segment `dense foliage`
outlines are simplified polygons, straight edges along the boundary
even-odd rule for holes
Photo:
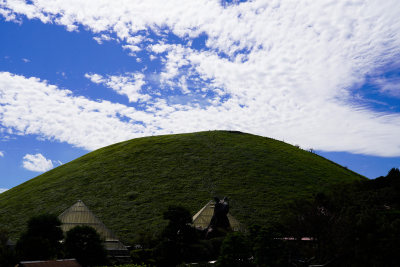
[[[274,234],[279,241],[279,236],[291,237],[295,240],[286,240],[284,249],[279,250],[283,253],[277,253],[278,258],[287,259],[290,254],[293,262],[298,263],[303,262],[317,264],[331,264],[328,266],[398,266],[398,256],[400,245],[400,170],[392,169],[386,177],[380,177],[376,179],[357,182],[350,185],[337,185],[322,193],[317,194],[312,201],[296,201],[285,215],[287,219],[282,222],[281,229]],[[307,237],[306,240],[300,241],[302,237]]]
[[[40,260],[57,259],[60,255],[61,249],[61,245],[60,241],[64,238],[63,233],[60,227],[61,223],[57,216],[49,214],[43,214],[31,218],[28,222],[27,231],[21,235],[16,246],[17,255],[20,260]]]
[[[24,230],[27,220],[31,217],[43,212],[59,214],[80,199],[95,213],[97,217],[127,245],[134,245],[143,232],[156,236],[165,227],[167,222],[163,217],[163,212],[171,205],[184,205],[192,216],[216,195],[229,197],[231,204],[230,213],[242,223],[248,225],[255,223],[262,225],[270,225],[276,223],[289,202],[295,199],[306,199],[327,186],[337,183],[363,179],[362,177],[317,155],[273,139],[236,132],[212,131],[197,133],[140,138],[120,143],[97,150],[43,174],[27,182],[0,194],[0,223],[10,234],[13,239],[17,238]]]
[[[67,258],[76,258],[82,266],[97,266],[105,264],[108,262],[106,252],[102,244],[102,241],[99,234],[97,233],[95,229],[89,226],[76,226],[70,230],[66,233],[65,244],[65,252]]]
[[[17,258],[15,254],[15,252],[12,248],[10,243],[9,242],[9,237],[8,233],[4,229],[0,229],[0,266],[9,267],[15,266],[17,262]]]
[[[240,233],[236,232],[237,233],[232,233],[228,234],[222,243],[219,258],[218,256],[217,266],[223,266],[221,267],[228,266],[234,267],[247,266],[252,266],[251,257],[251,248],[248,241],[247,241],[245,236]]]
[[[141,248],[133,250],[131,252],[132,261],[137,264],[146,264],[160,266],[175,266],[181,264],[195,262],[205,262],[216,259],[219,253],[220,247],[224,237],[212,238],[206,238],[206,232],[196,229],[191,225],[192,221],[192,217],[187,209],[181,206],[169,206],[162,216],[169,221],[159,236],[153,238],[152,242],[146,242],[140,243]]]
[[[40,214],[29,219],[26,231],[22,233],[17,243],[15,249],[10,243],[8,233],[4,230],[0,230],[0,267],[11,267],[16,265],[20,261],[42,261],[69,258],[76,258],[82,266],[98,266],[108,263],[106,251],[103,246],[101,238],[94,228],[87,226],[77,226],[68,231],[64,241],[64,235],[60,227],[61,223],[57,216],[50,214]]]

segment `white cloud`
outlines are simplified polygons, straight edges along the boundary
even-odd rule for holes
[[[101,83],[117,92],[118,94],[127,96],[130,102],[145,101],[149,100],[150,96],[146,94],[141,93],[142,86],[145,85],[144,74],[138,72],[134,73],[125,73],[125,75],[109,75],[105,78],[98,74],[85,74],[85,77],[89,79],[93,82],[97,84]]]
[[[93,37],[93,38],[98,44],[102,44],[105,40],[106,41],[116,40],[110,36],[106,34],[102,34],[99,36]]]
[[[0,151],[0,157],[4,157],[4,152],[2,151]]]
[[[9,189],[4,188],[0,188],[0,194],[8,190]]]
[[[27,18],[32,19],[36,18],[41,20],[43,23],[47,23],[51,21],[51,15],[49,14],[45,14],[39,9],[35,6],[24,3],[26,2],[20,1],[15,1],[11,2],[11,7],[8,2],[2,1],[2,3],[0,3],[0,14],[7,14],[7,15],[10,20],[14,20],[13,18],[14,12],[18,14],[24,14]],[[12,11],[12,13],[9,12]]]
[[[13,21],[19,23],[21,22],[17,19],[17,18],[15,14],[9,10],[5,9],[1,9],[1,6],[0,8],[0,15],[4,17],[6,21]]]
[[[86,73],[84,76],[89,79],[94,83],[99,84],[105,82],[105,81],[101,75],[97,74],[90,74]]]
[[[139,111],[126,106],[105,101],[97,102],[74,96],[68,90],[61,90],[36,78],[27,78],[7,73],[0,73],[0,110],[2,125],[11,128],[17,133],[28,134],[36,134],[48,139],[54,139],[88,149],[93,149],[124,140],[145,135],[185,132],[213,129],[233,129],[262,134],[267,130],[269,134],[264,134],[275,138],[284,137],[286,141],[300,140],[302,147],[323,147],[328,150],[342,149],[360,153],[372,153],[389,156],[398,153],[398,134],[400,127],[400,119],[392,115],[383,116],[378,114],[373,116],[362,110],[355,110],[332,103],[320,108],[318,101],[303,105],[292,100],[284,102],[286,98],[282,95],[282,100],[277,99],[278,96],[268,98],[260,94],[261,102],[252,98],[242,107],[242,99],[235,96],[224,103],[210,106],[205,108],[197,105],[171,105],[162,99],[147,105],[146,111]],[[266,102],[270,104],[260,107],[259,105]]]
[[[160,54],[158,53],[162,53],[168,50],[170,46],[165,44],[153,44],[155,45],[151,45],[149,49],[155,53]]]
[[[137,46],[133,45],[123,45],[122,47],[125,49],[127,49],[134,53],[135,52],[137,52],[141,50],[141,48]]]
[[[395,96],[400,97],[400,77],[396,77],[394,78],[379,78],[374,80],[374,83],[380,87],[381,92]]]
[[[24,14],[29,18],[37,18],[46,23],[51,21],[72,28],[80,25],[98,35],[99,41],[108,39],[103,34],[115,36],[122,46],[134,52],[147,49],[152,59],[156,53],[163,65],[163,70],[155,75],[165,87],[180,86],[185,96],[198,96],[208,104],[179,101],[172,105],[168,99],[156,98],[141,92],[147,78],[140,73],[112,75],[85,74],[92,82],[105,85],[119,94],[128,96],[130,102],[145,101],[145,111],[105,101],[97,102],[74,95],[37,79],[2,73],[0,79],[0,119],[3,124],[26,134],[33,133],[87,148],[91,148],[142,135],[215,129],[233,129],[269,136],[316,149],[332,151],[344,151],[385,156],[400,156],[400,113],[378,113],[353,104],[351,98],[353,85],[362,83],[365,77],[400,57],[400,21],[398,17],[400,1],[278,1],[252,1],[235,5],[221,6],[220,1],[159,0],[137,1],[92,1],[38,0],[30,4],[19,1],[10,1],[0,5],[1,15],[10,17]],[[199,50],[167,40],[170,32],[189,44],[200,34],[206,35],[206,48]],[[398,82],[385,80],[381,85],[381,90],[393,94],[396,90]],[[145,30],[151,30],[161,38],[151,41],[140,34]],[[50,107],[41,108],[40,98],[45,98]],[[33,95],[34,102],[30,103],[25,95]],[[160,94],[162,88],[152,88]],[[213,93],[210,99],[206,93]]]
[[[0,122],[4,127],[13,129],[14,134],[35,134],[47,139],[56,140],[91,150],[106,145],[144,135],[144,125],[136,125],[132,122],[147,120],[150,116],[140,111],[118,104],[114,104],[107,101],[96,102],[83,97],[75,96],[68,90],[60,90],[55,86],[36,78],[29,78],[0,71]],[[153,129],[149,127],[146,132],[150,134]]]
[[[26,154],[23,158],[23,167],[28,170],[30,171],[39,172],[45,172],[53,168],[53,164],[51,160],[45,158],[42,154],[38,153],[36,154]]]

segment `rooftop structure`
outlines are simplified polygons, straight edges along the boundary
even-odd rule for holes
[[[60,215],[58,217],[62,223],[61,227],[64,233],[68,231],[74,227],[79,225],[84,226],[88,226],[93,227],[104,241],[104,246],[108,253],[112,256],[127,255],[128,251],[125,245],[122,244],[112,231],[107,228],[89,209],[80,199],[79,201],[66,210]]]
[[[204,230],[205,229],[209,226],[214,212],[215,202],[211,200],[201,209],[193,216],[193,225],[197,228]],[[245,230],[244,226],[240,224],[238,220],[233,217],[229,212],[227,215],[232,231],[243,231]]]

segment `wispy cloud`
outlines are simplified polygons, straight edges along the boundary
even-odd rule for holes
[[[4,157],[4,152],[2,151],[0,151],[0,157]]]
[[[16,18],[18,17],[10,10],[6,8],[1,8],[0,6],[0,15],[4,17],[6,21],[12,21],[18,23],[22,22]]]
[[[1,122],[4,127],[11,128],[18,134],[35,134],[44,138],[57,140],[88,149],[94,149],[105,145],[135,137],[135,133],[143,132],[143,125],[137,125],[128,122],[133,119],[139,121],[147,119],[148,115],[120,104],[116,104],[106,101],[97,102],[81,97],[74,96],[71,91],[61,90],[55,86],[36,78],[29,78],[4,72],[0,74],[0,106]],[[119,118],[125,118],[127,122],[123,122]]]
[[[86,73],[85,77],[89,79],[93,82],[97,84],[102,84],[118,93],[118,94],[127,96],[130,102],[145,101],[150,99],[149,95],[141,93],[142,86],[145,85],[144,76],[142,73],[137,72],[135,73],[127,73],[124,75],[108,75],[106,78],[98,74],[90,74]]]
[[[379,78],[374,80],[374,82],[379,88],[382,93],[385,93],[396,97],[400,97],[400,77],[396,77],[392,78]]]
[[[0,194],[8,190],[9,189],[4,188],[0,188]]]
[[[379,113],[353,104],[349,99],[349,89],[382,66],[400,58],[400,23],[398,19],[399,1],[297,1],[251,1],[239,4],[221,5],[220,1],[115,1],[108,3],[113,8],[106,8],[97,1],[85,1],[79,5],[71,5],[70,1],[54,0],[50,5],[48,1],[35,1],[30,4],[17,1],[7,1],[0,5],[0,10],[8,16],[36,18],[45,23],[57,23],[72,31],[79,25],[93,32],[99,43],[113,38],[132,53],[146,52],[148,58],[158,58],[163,66],[152,76],[158,79],[158,84],[146,84],[153,78],[144,73],[128,73],[121,75],[88,73],[84,75],[93,82],[113,89],[116,93],[127,96],[131,104],[142,100],[144,107],[138,111],[135,105],[129,106],[103,101],[96,102],[60,89],[37,78],[29,78],[0,72],[0,111],[2,124],[25,134],[35,134],[91,149],[117,141],[143,135],[215,129],[234,129],[273,137],[306,147],[330,151],[345,151],[386,156],[400,156],[400,113]],[[383,92],[396,93],[398,80],[386,81],[380,86]],[[170,101],[175,98],[183,98],[187,95],[202,102]],[[191,44],[204,37],[204,45],[198,49]],[[144,85],[152,87],[153,94],[143,92]],[[167,89],[174,92],[166,96],[163,90]],[[156,38],[149,38],[150,31]],[[180,88],[180,92],[175,92],[173,88]]]
[[[93,38],[98,44],[102,44],[105,41],[110,41],[115,39],[106,34],[102,34],[99,36],[97,36]]]
[[[26,154],[23,158],[23,167],[28,170],[30,171],[37,172],[44,172],[49,170],[53,168],[53,164],[51,160],[50,159],[46,159],[42,154],[38,153],[36,154]]]

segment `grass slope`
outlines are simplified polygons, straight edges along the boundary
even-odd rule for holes
[[[24,228],[26,221],[33,215],[45,212],[59,214],[80,199],[111,229],[125,242],[131,243],[141,231],[158,231],[166,224],[162,219],[162,214],[170,204],[178,204],[186,207],[194,214],[215,195],[230,197],[231,214],[244,224],[267,224],[277,220],[289,201],[299,198],[308,198],[328,185],[336,183],[352,181],[363,177],[319,156],[279,141],[263,137],[236,132],[211,131],[196,133],[139,138],[116,144],[97,150],[43,174],[20,185],[0,194],[0,225],[10,231],[15,239]]]

